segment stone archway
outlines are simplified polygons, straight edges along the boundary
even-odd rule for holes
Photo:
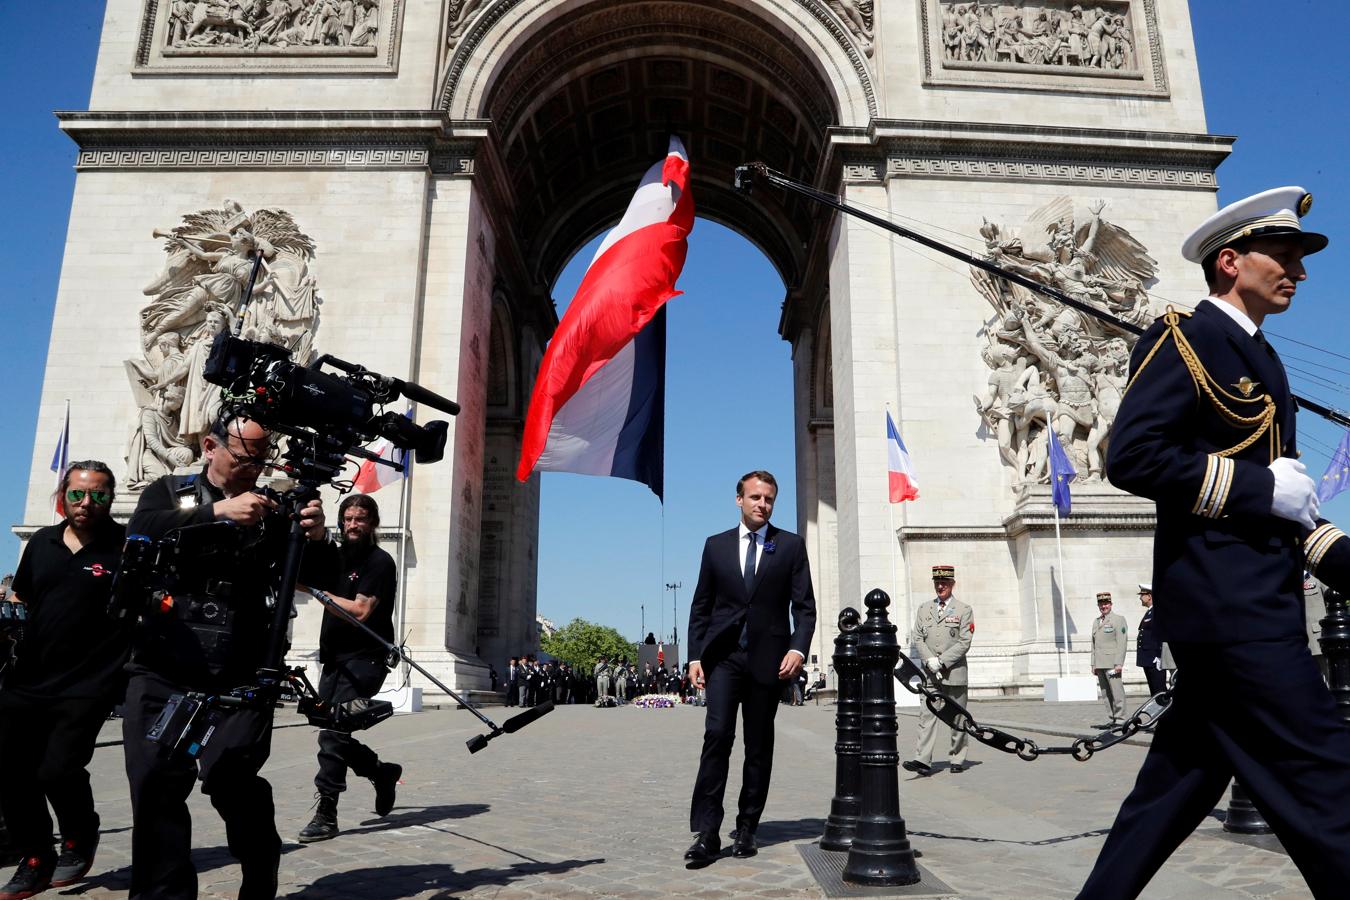
[[[839,177],[830,130],[873,112],[868,72],[846,32],[825,28],[813,4],[572,3],[530,8],[512,19],[508,2],[490,8],[461,39],[450,60],[440,100],[454,115],[485,124],[484,170],[474,167],[473,188],[495,233],[490,267],[499,288],[494,292],[490,372],[509,353],[499,349],[499,333],[516,310],[547,305],[546,287],[584,242],[617,220],[640,173],[664,153],[669,132],[680,134],[690,150],[698,214],[740,232],[766,255],[788,288],[777,331],[793,345],[798,469],[797,527],[811,539],[823,620],[831,620],[838,605],[835,571],[832,409],[816,386],[828,383],[828,318],[829,220],[799,199],[771,195],[750,203],[732,188],[734,167],[756,158],[803,181],[823,184]],[[523,406],[504,417],[496,414],[488,383],[483,511],[479,542],[477,650],[500,657],[514,650],[498,632],[496,608],[506,572],[536,571],[532,540],[503,541],[493,506],[513,505],[499,489],[511,469],[508,447],[518,447]],[[512,382],[527,387],[548,333],[540,329],[532,362],[518,356]],[[536,478],[518,493],[517,512],[538,522],[538,482]],[[828,656],[827,627],[817,637],[819,659]],[[828,50],[824,59],[807,52],[813,46]]]

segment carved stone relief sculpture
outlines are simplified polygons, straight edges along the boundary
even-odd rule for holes
[[[1099,482],[1104,476],[1105,444],[1125,386],[1129,354],[1136,337],[1131,333],[973,267],[971,280],[996,311],[985,331],[987,343],[981,353],[991,372],[985,392],[975,398],[976,410],[996,439],[1002,460],[1015,470],[1018,483],[1048,481],[1048,440],[1052,428],[1083,479]],[[985,222],[980,232],[985,244],[985,259],[1049,286],[1140,327],[1152,320],[1147,289],[1156,282],[1157,263],[1128,231],[1103,219],[1104,203],[1091,203],[1079,217],[1070,198],[1060,197],[1033,213],[1019,229]]]
[[[448,46],[452,48],[457,45],[464,33],[472,22],[483,9],[490,5],[491,0],[450,0],[449,7],[449,28],[447,34]]]
[[[244,338],[285,346],[297,363],[306,364],[315,356],[314,335],[318,326],[320,301],[311,267],[315,248],[311,239],[299,231],[289,212],[265,207],[250,214],[238,203],[227,198],[219,208],[201,210],[184,216],[181,224],[171,229],[156,229],[152,236],[165,238],[166,263],[162,271],[142,290],[151,300],[140,311],[140,356],[125,361],[126,370],[139,411],[127,447],[128,484],[135,489],[179,467],[190,465],[197,457],[200,440],[219,408],[219,389],[204,380],[202,373],[215,336],[238,325]],[[257,257],[263,259],[248,307],[243,308],[244,292]]]
[[[224,47],[239,49],[257,49],[373,47],[379,30],[381,0],[172,0],[168,11],[164,46],[170,48],[201,48]]]
[[[859,43],[867,56],[872,57],[874,48],[874,0],[827,0],[827,4],[838,16]]]
[[[943,62],[1004,64],[1129,72],[1139,69],[1129,2],[1102,2],[1085,6],[1079,3],[1055,2],[1020,4],[940,1]]]

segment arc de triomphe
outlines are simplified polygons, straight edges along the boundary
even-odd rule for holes
[[[271,278],[245,323],[258,336],[339,356],[418,381],[462,403],[444,462],[416,472],[407,519],[406,621],[417,657],[461,688],[486,686],[485,667],[533,641],[539,487],[511,478],[531,379],[557,317],[547,289],[574,251],[617,218],[642,170],[665,152],[667,132],[678,131],[689,148],[700,215],[730,225],[762,249],[788,285],[777,329],[792,346],[796,396],[797,526],[808,537],[821,612],[815,651],[827,661],[837,609],[889,580],[896,541],[904,563],[901,608],[929,597],[928,566],[951,562],[979,615],[972,678],[977,690],[1033,691],[1058,668],[1060,566],[1042,464],[1049,433],[1061,435],[1084,476],[1065,530],[1068,631],[1081,652],[1096,590],[1130,596],[1147,575],[1153,511],[1091,478],[1119,383],[1120,336],[781,193],[734,194],[732,169],[750,159],[1005,261],[1118,313],[1143,315],[1155,294],[1185,297],[1198,287],[1178,251],[1185,230],[1215,209],[1215,172],[1231,141],[1207,134],[1187,6],[1155,0],[1103,0],[1085,8],[1063,0],[981,4],[928,0],[313,0],[233,4],[171,0],[109,0],[89,110],[59,116],[81,151],[51,346],[100,332],[80,369],[49,353],[22,535],[49,518],[49,447],[70,398],[79,455],[128,461],[132,482],[189,462],[207,405],[192,369],[206,340],[236,314],[239,289],[229,254],[260,238]],[[907,443],[922,448],[922,501],[898,507],[892,533],[886,503],[884,416],[888,403]],[[296,646],[313,648],[319,616],[302,606]],[[385,536],[396,537],[404,518],[385,491]]]

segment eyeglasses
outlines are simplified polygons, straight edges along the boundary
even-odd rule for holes
[[[68,489],[65,494],[66,501],[74,506],[81,503],[87,495],[92,504],[102,506],[110,505],[112,498],[112,492],[107,491],[76,489]]]
[[[271,463],[273,454],[270,450],[267,455],[259,456],[244,456],[236,452],[223,442],[220,446],[230,455],[238,466],[242,468],[263,468]]]

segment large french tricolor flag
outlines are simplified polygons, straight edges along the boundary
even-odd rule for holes
[[[619,224],[604,238],[542,359],[528,410],[517,477],[524,482],[533,471],[558,471],[627,478],[647,484],[660,499],[663,493],[663,439],[665,330],[664,303],[681,292],[673,287],[682,270],[694,217],[687,153],[678,138],[671,137],[667,158],[648,169]]]
[[[908,452],[888,411],[886,415],[889,492],[889,502],[896,503],[919,498],[918,487]]]

